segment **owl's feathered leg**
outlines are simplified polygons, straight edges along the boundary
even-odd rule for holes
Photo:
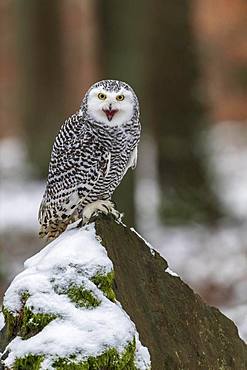
[[[85,206],[83,210],[82,217],[83,225],[87,224],[93,216],[97,216],[100,213],[108,214],[109,213],[113,214],[113,216],[117,219],[121,219],[121,213],[116,210],[114,206],[114,203],[108,200],[98,200],[96,201],[91,203]]]

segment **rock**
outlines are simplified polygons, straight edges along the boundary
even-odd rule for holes
[[[141,343],[147,347],[151,355],[152,370],[247,370],[247,345],[239,338],[236,326],[217,309],[209,306],[178,277],[171,274],[166,261],[139,236],[135,232],[116,222],[110,217],[101,216],[96,219],[95,223],[84,228],[68,230],[59,238],[45,248],[37,255],[28,260],[24,272],[17,276],[5,296],[4,305],[5,325],[1,337],[2,351],[10,342],[9,350],[3,354],[3,363],[7,360],[11,370],[40,370],[43,359],[53,367],[43,365],[42,369],[98,370],[141,370],[149,368],[148,353]],[[125,335],[120,336],[115,346],[101,347],[101,356],[80,359],[87,346],[78,339],[81,346],[77,351],[67,351],[67,357],[51,355],[51,341],[47,347],[47,351],[34,347],[35,352],[23,357],[25,347],[19,347],[20,352],[16,351],[15,341],[20,335],[23,341],[17,342],[17,346],[31,344],[44,331],[56,336],[52,345],[60,350],[60,345],[66,347],[63,335],[56,335],[59,325],[49,332],[49,328],[59,322],[66,323],[66,311],[68,307],[71,315],[79,318],[78,326],[82,336],[86,324],[91,331],[95,329],[93,312],[103,307],[116,307],[120,316],[109,324],[109,312],[105,311],[98,322],[107,328],[104,333],[106,340],[119,334],[121,319],[126,323]],[[55,303],[50,305],[49,294],[55,294]],[[115,296],[122,306],[125,312],[116,304]],[[107,249],[108,259],[101,245]],[[33,284],[32,279],[36,279],[39,285]],[[122,352],[118,347],[122,340]],[[135,325],[140,336],[140,341],[135,329]],[[92,247],[95,251],[91,259]],[[13,355],[17,357],[14,362]]]
[[[156,252],[152,251],[142,238],[133,231],[115,222],[110,218],[105,218],[96,219],[96,232],[101,239],[114,266],[115,276],[114,290],[117,298],[136,326],[139,333],[141,342],[148,348],[151,355],[152,370],[247,370],[247,346],[240,338],[236,327],[232,321],[222,314],[219,310],[204,303],[200,297],[196,294],[178,277],[173,276],[167,272],[167,262]]]
[[[6,292],[3,304],[3,312],[5,324],[0,337],[0,351],[3,351],[2,360],[2,369],[7,370],[97,370],[150,370],[150,359],[148,350],[141,345],[135,326],[129,317],[119,305],[116,299],[112,286],[114,275],[113,266],[95,232],[95,225],[91,224],[81,228],[75,228],[68,230],[38,253],[25,262],[25,270],[15,278]]]

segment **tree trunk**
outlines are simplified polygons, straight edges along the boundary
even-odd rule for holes
[[[19,58],[22,80],[22,94],[21,99],[23,119],[25,123],[26,134],[30,157],[38,176],[46,177],[52,144],[55,136],[64,120],[79,109],[83,97],[87,89],[98,78],[98,58],[96,54],[98,39],[97,41],[96,15],[94,2],[87,0],[83,1],[77,0],[56,0],[52,1],[46,0],[27,0],[23,3],[17,1],[18,19],[18,30]]]
[[[158,173],[162,196],[162,202],[160,208],[162,218],[166,223],[211,222],[216,220],[219,215],[216,199],[209,186],[206,171],[203,164],[198,135],[200,127],[205,117],[198,87],[199,74],[197,56],[197,49],[193,34],[191,18],[192,14],[191,9],[192,4],[187,0],[182,2],[177,0],[173,1],[156,0],[147,7],[148,23],[152,25],[152,30],[146,26],[147,45],[146,50],[146,98],[148,110],[148,118],[156,140],[158,152]]]
[[[111,0],[101,2],[101,20],[100,24],[102,41],[101,54],[104,67],[105,78],[115,79],[125,81],[131,85],[136,92],[138,97],[141,98],[142,92],[141,88],[142,80],[142,54],[141,52],[142,48],[140,44],[142,39],[142,6],[138,6],[138,2],[127,0],[121,3]],[[126,224],[130,226],[135,226],[135,204],[134,200],[135,178],[135,172],[129,171],[127,175],[114,194],[114,198],[120,210],[125,210],[125,216]]]

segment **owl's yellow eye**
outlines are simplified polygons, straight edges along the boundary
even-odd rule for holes
[[[116,98],[116,100],[121,101],[123,101],[125,97],[123,96],[125,95],[117,95]]]
[[[100,100],[104,100],[108,97],[103,93],[99,93],[98,96],[98,97]]]

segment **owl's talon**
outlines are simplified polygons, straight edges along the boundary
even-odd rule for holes
[[[118,211],[114,208],[111,210],[111,213],[116,221],[119,222],[121,222],[124,215],[124,214]]]
[[[112,213],[114,217],[114,218],[118,219],[120,214],[119,212],[115,210],[113,202],[112,202],[108,200],[99,200],[85,206],[84,210],[83,211],[83,225],[89,223],[91,218],[97,216],[101,213],[105,214],[106,215],[110,213]]]
[[[110,211],[109,207],[105,204],[102,204],[102,207],[105,208],[105,209],[107,213],[106,214],[110,212]],[[103,209],[102,212],[104,212]]]

